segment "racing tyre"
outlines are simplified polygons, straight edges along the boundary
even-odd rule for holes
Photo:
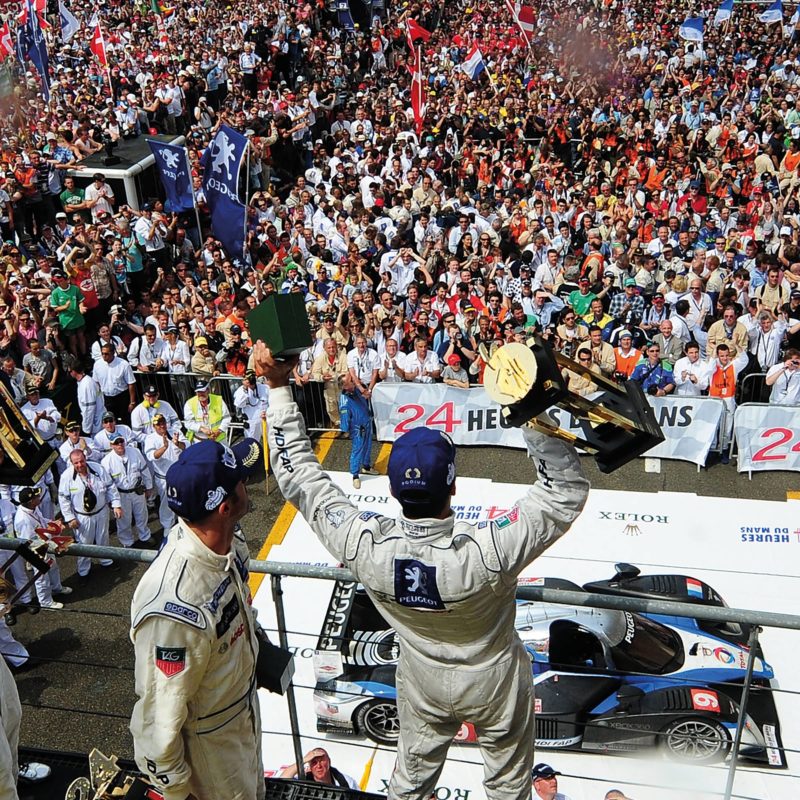
[[[696,717],[691,717],[673,721],[662,733],[662,745],[673,758],[698,764],[709,764],[724,761],[731,747],[731,739],[727,730],[720,724],[710,720]]]
[[[356,729],[378,744],[389,745],[396,745],[399,735],[399,720],[397,706],[392,700],[370,700],[358,708],[355,718],[355,725]]]

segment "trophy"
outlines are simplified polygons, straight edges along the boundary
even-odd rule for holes
[[[605,473],[611,472],[644,453],[665,439],[645,394],[638,383],[628,381],[619,385],[554,351],[550,344],[535,335],[525,343],[504,344],[489,358],[482,354],[487,363],[484,375],[484,386],[489,397],[500,405],[506,424],[517,427],[527,424],[550,435],[567,441],[595,456],[599,469]],[[570,392],[561,371],[565,368],[589,379],[598,386],[598,394],[589,399]],[[576,418],[581,433],[576,434],[559,427],[545,412],[554,405],[566,410]]]
[[[115,800],[120,797],[129,800],[163,800],[163,794],[148,783],[135,775],[122,769],[117,762],[117,756],[106,756],[99,750],[95,748],[89,754],[90,777],[81,777],[74,780],[67,789],[64,800]]]
[[[20,545],[5,562],[0,570],[0,613],[6,613],[11,610],[14,604],[35,582],[40,576],[49,572],[51,566],[46,559],[46,543],[42,549],[38,544],[26,543]],[[6,578],[10,565],[18,559],[26,562],[30,573],[25,584],[19,587],[12,581]],[[29,571],[26,567],[26,576]]]
[[[58,453],[45,443],[37,432],[20,411],[13,398],[4,385],[0,384],[0,484],[11,485],[34,485],[39,481],[46,471],[58,459]]]
[[[312,339],[308,318],[302,294],[297,293],[271,294],[247,315],[247,324],[252,342],[262,339],[269,348],[273,356],[279,359],[297,355],[310,346]]]

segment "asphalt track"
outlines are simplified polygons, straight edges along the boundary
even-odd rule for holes
[[[128,636],[130,597],[145,567],[131,563],[123,564],[118,572],[94,569],[88,586],[77,585],[73,558],[60,559],[63,581],[74,589],[60,612],[21,613],[13,634],[28,647],[36,662],[16,676],[23,705],[22,745],[84,753],[96,747],[124,758],[132,758],[132,743],[127,724],[134,701],[133,652]],[[692,464],[662,461],[660,474],[645,473],[641,458],[611,475],[601,475],[588,457],[585,468],[594,487],[615,490],[689,492],[701,495],[776,500],[786,500],[787,492],[800,490],[800,479],[796,474],[783,472],[753,474],[752,481],[736,472],[735,466],[713,466],[698,473]],[[458,451],[458,474],[524,484],[533,473],[522,451],[463,447]],[[254,509],[242,522],[253,557],[264,552],[264,543],[284,504],[272,478],[269,495],[263,482],[248,489]],[[348,471],[349,441],[325,433],[315,441],[327,469]],[[373,447],[378,468],[385,472],[387,449],[378,444]]]

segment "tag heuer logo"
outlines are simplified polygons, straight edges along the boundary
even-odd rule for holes
[[[186,663],[186,648],[156,646],[155,651],[155,662],[158,669],[168,678],[180,673],[185,669]]]

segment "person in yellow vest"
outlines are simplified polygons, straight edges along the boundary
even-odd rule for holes
[[[198,381],[195,387],[195,395],[184,404],[183,419],[187,434],[187,439],[192,443],[209,439],[224,443],[227,436],[227,431],[231,421],[231,415],[222,398],[218,395],[209,393],[209,384],[205,381]]]
[[[710,366],[711,374],[708,393],[710,397],[717,397],[723,400],[726,408],[726,412],[720,426],[720,437],[721,463],[728,464],[730,460],[730,449],[735,407],[736,409],[735,397],[736,385],[739,374],[748,365],[748,358],[746,350],[739,352],[736,358],[731,358],[731,348],[726,343],[720,343],[716,349],[716,359]]]

